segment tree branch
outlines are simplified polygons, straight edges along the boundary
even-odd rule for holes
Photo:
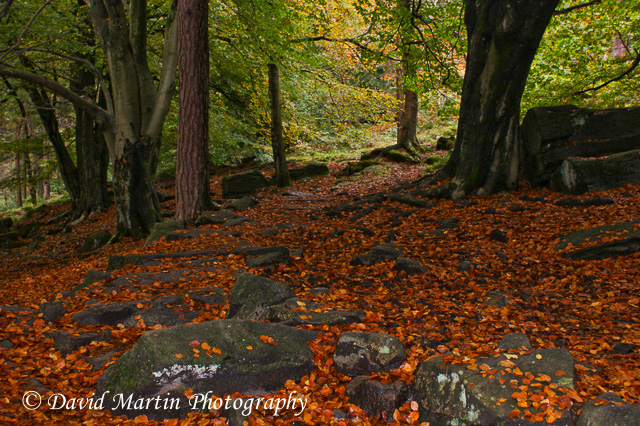
[[[556,10],[554,13],[555,16],[567,14],[575,10],[583,8],[590,7],[590,6],[602,3],[602,0],[594,0],[589,2],[572,6],[564,9]]]
[[[24,36],[28,31],[30,27],[37,17],[53,0],[47,0],[34,14],[23,30],[19,36],[17,41],[15,45],[14,45],[6,51],[0,56],[0,61],[6,57],[10,53],[14,50],[19,47],[21,41]]]
[[[620,80],[631,73],[636,68],[640,65],[640,54],[636,49],[636,56],[633,61],[631,65],[625,72],[618,76],[607,81],[596,87],[591,88],[582,90],[574,93],[573,95],[578,95],[593,91],[599,90],[607,86],[612,83]]]
[[[94,102],[77,94],[69,89],[54,81],[31,72],[0,64],[0,75],[15,78],[47,88],[52,92],[68,100],[84,110],[102,127],[109,145],[116,139],[110,137],[114,131],[113,117],[109,113]],[[109,146],[110,150],[114,147]]]
[[[1,22],[3,18],[7,15],[10,8],[14,0],[6,0],[6,4],[4,5],[0,11],[0,22]]]

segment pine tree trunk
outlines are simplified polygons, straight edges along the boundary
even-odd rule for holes
[[[521,99],[532,62],[542,37],[559,0],[521,0],[487,1],[465,0],[465,20],[468,36],[468,55],[460,108],[460,115],[455,149],[443,172],[454,176],[449,189],[451,198],[461,197],[471,193],[486,194],[516,187],[518,179],[519,153],[519,116]]]
[[[176,171],[176,217],[192,224],[200,213],[209,209],[211,204],[209,187],[208,158],[209,65],[208,40],[208,0],[181,0],[178,5],[178,21],[180,37],[179,44],[179,128]]]
[[[271,138],[274,161],[275,169],[275,177],[276,185],[280,187],[285,187],[291,185],[291,181],[287,165],[285,151],[285,145],[283,137],[282,115],[281,104],[282,104],[280,87],[279,68],[275,63],[268,64],[269,86],[269,91],[271,107]]]

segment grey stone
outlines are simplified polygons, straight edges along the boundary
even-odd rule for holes
[[[512,333],[504,336],[498,345],[498,348],[502,350],[517,350],[523,348],[529,350],[532,348],[529,338],[523,333]]]
[[[243,217],[229,211],[223,210],[221,211],[206,211],[202,213],[196,221],[196,225],[201,226],[201,225],[218,224],[225,224],[223,223],[236,219]]]
[[[245,196],[241,198],[236,200],[229,205],[229,208],[236,211],[243,211],[256,207],[256,203],[254,199],[248,196]]]
[[[253,170],[248,172],[225,177],[222,181],[222,198],[240,198],[247,195],[253,195],[263,188],[268,186],[268,182],[264,175],[259,170]]]
[[[227,314],[227,318],[247,319],[259,320],[265,318],[268,314],[269,308],[288,299],[295,297],[295,293],[284,283],[274,281],[255,275],[248,273],[242,273],[238,278],[232,290],[229,300],[229,310]]]
[[[300,168],[294,169],[290,169],[289,172],[290,177],[293,181],[311,177],[321,176],[328,175],[330,171],[328,165],[324,163],[310,163]]]
[[[198,289],[190,290],[187,294],[190,299],[197,303],[207,304],[212,305],[223,305],[227,303],[228,298],[224,291],[217,287],[210,286]]]
[[[583,406],[575,426],[640,426],[640,406],[626,403],[616,394],[609,392],[601,395],[594,399],[587,401]],[[611,404],[595,405],[598,401],[609,401]]]
[[[391,201],[399,202],[413,207],[422,208],[431,208],[435,206],[435,202],[428,200],[421,199],[417,198],[404,194],[396,194],[389,197]]]
[[[316,326],[321,325],[339,325],[355,323],[360,323],[366,318],[366,312],[359,310],[349,310],[345,311],[339,310],[331,310],[320,312],[309,312],[286,309],[278,305],[270,308],[267,318],[270,322],[279,323],[291,326],[306,325],[312,325]]]
[[[447,137],[441,136],[437,138],[436,145],[436,150],[444,150],[448,151],[453,149],[455,146],[455,138],[453,137]]]
[[[396,260],[394,265],[394,269],[399,271],[403,271],[409,273],[416,273],[420,274],[426,272],[427,268],[422,265],[418,262],[414,260],[402,257],[401,257]]]
[[[110,341],[112,338],[110,330],[106,330],[101,333],[87,333],[75,335],[67,332],[51,332],[46,335],[49,338],[53,339],[53,344],[54,348],[63,354],[66,355],[83,346],[87,346],[93,342],[103,342]]]
[[[342,334],[337,343],[334,358],[334,365],[339,372],[352,377],[360,375],[368,375],[375,372],[387,372],[399,367],[406,359],[406,352],[400,340],[395,337],[385,333],[346,332]]]
[[[156,223],[153,229],[150,234],[146,239],[145,246],[149,246],[154,242],[160,239],[177,230],[186,229],[186,225],[184,220],[178,219],[171,220],[165,220],[165,221]]]
[[[378,381],[370,380],[365,377],[356,377],[346,386],[346,394],[349,398],[349,402],[358,406],[373,419],[379,417],[388,422],[394,422],[393,415],[395,410],[403,405],[408,400],[408,388],[406,384],[397,380],[388,384],[384,384]]]
[[[62,302],[58,301],[54,301],[52,302],[46,302],[40,305],[39,311],[43,314],[43,320],[49,322],[54,322],[63,317],[67,312],[67,311]]]
[[[95,270],[88,270],[85,277],[84,281],[73,289],[74,291],[78,291],[83,289],[87,287],[96,282],[103,281],[108,281],[112,276],[112,274],[108,272],[104,272]]]
[[[85,253],[97,250],[103,247],[109,242],[111,238],[111,234],[106,230],[102,230],[87,237],[83,244],[78,250],[79,253]]]
[[[371,249],[368,253],[357,256],[351,260],[351,265],[356,266],[361,265],[368,266],[380,261],[394,260],[400,257],[404,253],[404,248],[393,244],[383,243],[385,244],[380,244]]]
[[[156,420],[186,417],[191,408],[183,394],[186,389],[191,388],[195,394],[210,392],[215,395],[223,395],[238,392],[247,395],[273,392],[282,388],[287,380],[298,380],[316,368],[313,362],[313,354],[306,343],[316,337],[316,332],[256,321],[230,320],[217,320],[208,322],[149,331],[141,336],[133,348],[107,369],[98,380],[96,394],[100,395],[108,390],[111,395],[133,395],[133,399],[154,397],[167,398],[180,398],[180,410],[130,409],[115,406],[114,402],[105,400],[105,406],[116,415],[125,414],[131,418],[143,413]],[[194,342],[205,344],[218,351],[200,349],[197,354],[190,345]],[[270,336],[276,344],[265,343],[259,336]]]
[[[284,246],[274,246],[270,247],[251,248],[244,251],[245,255],[245,262],[249,268],[255,268],[272,267],[278,264],[287,265],[291,264],[291,256],[288,248]]]
[[[511,299],[502,293],[496,290],[492,290],[487,293],[487,298],[484,303],[489,306],[495,306],[501,308],[506,307],[509,303]]]
[[[507,243],[508,239],[505,233],[500,229],[495,229],[489,234],[489,238],[497,242],[502,243]]]
[[[541,383],[547,385],[551,383],[570,389],[576,389],[574,361],[570,352],[564,349],[542,349],[515,357],[508,354],[477,359],[474,363],[485,368],[468,369],[467,365],[445,364],[441,356],[434,357],[420,364],[417,370],[414,384],[413,399],[419,404],[420,422],[435,418],[448,419],[443,424],[475,425],[518,424],[521,419],[510,419],[510,413],[518,407],[516,398],[512,397],[514,390],[510,383],[520,384],[523,378],[522,374],[533,374],[535,378],[546,376]],[[573,424],[572,413],[564,410],[561,424]],[[541,410],[528,405],[528,410],[535,415]],[[564,371],[565,375],[557,376],[556,371]],[[501,398],[505,400],[498,405],[496,401]],[[519,369],[518,376],[512,373]]]
[[[13,347],[15,345],[9,340],[3,339],[1,340],[0,341],[0,349],[9,349]]]

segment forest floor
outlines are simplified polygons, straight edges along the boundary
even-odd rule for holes
[[[640,405],[640,253],[594,261],[572,261],[561,256],[576,247],[554,250],[562,236],[570,232],[640,218],[640,185],[581,196],[587,198],[596,195],[612,199],[614,204],[586,207],[563,207],[554,203],[568,196],[543,189],[527,188],[488,197],[472,197],[462,202],[437,199],[435,207],[418,209],[390,200],[356,222],[344,217],[323,214],[330,209],[420,177],[423,165],[394,165],[388,176],[376,176],[335,189],[335,174],[343,165],[331,163],[331,175],[296,182],[287,190],[309,193],[314,200],[302,202],[282,195],[282,189],[268,188],[256,196],[257,207],[240,213],[253,221],[271,225],[280,223],[304,225],[270,235],[256,233],[256,225],[240,225],[241,238],[261,246],[282,245],[303,251],[287,266],[251,271],[277,281],[286,282],[300,297],[319,302],[330,309],[362,309],[368,314],[361,324],[312,327],[321,333],[312,345],[318,369],[287,389],[309,397],[309,406],[300,419],[288,412],[276,419],[265,417],[258,420],[264,424],[330,424],[335,408],[349,413],[353,423],[382,424],[349,403],[344,391],[349,379],[336,371],[330,362],[339,334],[348,331],[386,332],[402,340],[409,359],[400,369],[373,376],[382,381],[400,380],[411,384],[418,364],[440,353],[449,355],[454,362],[471,364],[475,358],[495,353],[500,339],[509,332],[526,332],[534,348],[566,347],[575,357],[578,390],[572,397],[576,405],[609,390],[631,403]],[[81,327],[70,319],[93,293],[77,293],[67,314],[54,324],[37,320],[27,327],[15,324],[15,318],[3,312],[0,316],[0,340],[10,340],[14,346],[0,351],[0,424],[123,424],[124,420],[102,410],[25,410],[20,400],[31,378],[55,391],[79,397],[91,396],[103,370],[92,370],[82,356],[86,351],[125,353],[149,327],[113,328],[111,341],[92,345],[65,357],[56,351],[44,334],[52,330],[77,330]],[[163,239],[146,248],[143,241],[123,240],[82,256],[76,251],[88,235],[101,230],[115,231],[114,208],[90,218],[68,233],[53,234],[28,254],[15,251],[0,258],[0,305],[18,305],[30,310],[81,283],[88,269],[105,271],[110,254],[157,253],[224,247],[232,242],[222,235],[204,235],[195,239],[168,242]],[[392,269],[393,262],[382,262],[369,266],[350,266],[351,259],[388,240],[405,248],[404,256],[417,261],[428,269],[424,274],[409,274]],[[245,267],[242,256],[230,255],[222,260],[224,271],[188,283],[189,287],[216,285],[229,293],[235,281],[233,274]],[[45,222],[69,208],[62,203],[34,212],[27,221]],[[396,424],[416,424],[415,405],[407,403],[395,413]],[[189,419],[164,424],[220,424],[212,414],[191,413]],[[199,321],[224,318],[228,304],[201,311]],[[503,307],[485,305],[489,293],[498,291],[512,302]],[[629,343],[636,346],[626,355],[609,354],[616,343]],[[214,197],[220,196],[222,173],[210,180]],[[329,295],[315,295],[308,291],[315,286],[329,287]],[[499,243],[489,235],[499,228],[507,239]],[[137,267],[129,266],[114,272],[116,277],[136,271]],[[173,185],[160,183],[159,188],[171,194]],[[112,301],[126,300],[126,291],[113,296]],[[178,262],[164,264],[164,268],[180,268]],[[130,423],[147,424],[146,419],[138,418]],[[368,236],[354,226],[374,231]],[[393,219],[405,211],[400,224]],[[205,225],[203,229],[218,229],[219,225]],[[176,292],[186,283],[174,283]],[[451,226],[440,228],[446,219]],[[164,205],[173,210],[172,200]],[[459,268],[464,261],[471,268]]]

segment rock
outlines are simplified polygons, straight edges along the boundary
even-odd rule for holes
[[[278,264],[285,265],[289,265],[291,262],[291,256],[288,248],[284,246],[273,246],[271,247],[266,247],[250,249],[245,250],[245,262],[249,268],[257,268],[272,267]]]
[[[554,384],[569,389],[576,389],[573,357],[570,352],[564,349],[540,349],[516,358],[507,354],[477,359],[474,364],[488,366],[488,368],[469,370],[466,365],[444,364],[441,356],[434,357],[418,366],[414,385],[413,398],[419,405],[420,421],[434,421],[427,419],[440,418],[440,422],[435,424],[489,425],[500,424],[526,424],[523,418],[510,419],[510,415],[518,406],[518,400],[512,396],[514,389],[511,385],[519,386],[524,378],[531,374],[535,377],[544,377],[544,385]],[[572,414],[568,411],[562,412],[562,425],[573,424]],[[545,411],[534,407],[529,403],[526,408],[534,415]],[[516,368],[520,370],[518,375],[511,374]],[[522,400],[526,402],[527,394],[523,392]],[[559,371],[565,372],[560,377],[555,373]],[[492,372],[484,375],[481,371]],[[500,400],[500,405],[495,403]]]
[[[111,238],[111,234],[106,230],[102,230],[89,236],[78,250],[79,253],[85,253],[97,250],[101,248],[107,244]]]
[[[274,281],[255,275],[248,273],[242,273],[238,278],[232,290],[229,300],[229,309],[226,318],[248,319],[257,320],[265,318],[268,314],[270,307],[291,298],[295,297],[295,293],[284,283]]]
[[[37,222],[34,222],[30,223],[17,226],[16,230],[20,237],[21,238],[25,239],[30,237],[34,235],[39,229],[41,224]]]
[[[191,321],[199,316],[198,312],[190,311],[185,312],[168,308],[154,307],[146,309],[137,307],[138,301],[131,301],[114,303],[106,305],[101,303],[93,305],[86,309],[73,315],[72,320],[82,325],[100,325],[117,326],[119,323],[126,327],[132,327],[141,320],[148,326],[157,325],[161,325],[172,326],[186,323]]]
[[[413,163],[417,162],[415,158],[411,156],[401,152],[394,150],[388,150],[384,155],[384,157],[391,161],[395,162],[406,163]]]
[[[112,274],[108,272],[104,272],[95,270],[88,270],[86,273],[85,278],[82,283],[79,284],[72,289],[75,291],[81,290],[87,287],[96,282],[103,281],[108,281],[112,276]]]
[[[397,381],[387,384],[361,377],[356,377],[346,386],[346,394],[349,398],[349,402],[358,406],[372,418],[380,417],[387,422],[393,422],[393,414],[397,408],[401,407],[408,398],[408,387],[403,382]]]
[[[467,272],[472,270],[478,267],[480,264],[476,262],[466,261],[467,260],[460,262],[460,263],[456,269],[460,272]]]
[[[640,235],[632,237],[593,246],[567,253],[562,256],[571,260],[597,260],[609,258],[614,258],[631,254],[640,251]]]
[[[494,241],[501,243],[506,243],[509,241],[505,233],[500,229],[495,229],[489,234],[489,238]]]
[[[218,320],[208,322],[149,331],[141,336],[133,348],[107,369],[97,382],[96,396],[108,391],[110,396],[121,394],[132,395],[132,399],[171,398],[180,399],[179,409],[155,410],[153,404],[149,409],[130,407],[115,407],[111,398],[105,398],[105,405],[116,415],[126,414],[130,418],[143,414],[160,421],[165,418],[185,418],[191,408],[201,408],[189,404],[183,394],[186,389],[192,389],[194,395],[223,395],[238,392],[245,394],[264,394],[281,389],[287,380],[298,380],[316,368],[313,362],[313,354],[306,343],[316,337],[316,332],[256,321],[230,320]],[[260,336],[267,336],[273,339],[273,343],[264,342]],[[199,353],[193,351],[195,342],[199,347]],[[216,348],[216,352],[202,347],[206,343],[206,348]]]
[[[290,169],[289,174],[292,181],[313,177],[328,175],[330,171],[327,164],[323,163],[310,163],[300,168],[294,169]]]
[[[106,330],[101,333],[87,333],[76,335],[65,332],[53,332],[47,333],[46,337],[53,339],[53,347],[64,355],[66,355],[83,346],[87,346],[93,342],[103,342],[110,341],[112,338],[110,330]]]
[[[399,202],[413,207],[422,208],[431,208],[435,206],[435,202],[428,200],[421,199],[417,198],[404,194],[396,194],[389,197],[391,201]]]
[[[436,150],[442,150],[449,151],[455,148],[455,138],[453,137],[444,137],[442,136],[437,139],[436,146]]]
[[[173,220],[165,220],[165,221],[156,223],[153,229],[145,242],[145,246],[150,246],[153,242],[158,240],[177,230],[186,229],[186,225],[184,220],[180,219],[175,219]]]
[[[567,207],[584,207],[599,206],[615,204],[614,200],[610,198],[595,197],[581,200],[576,198],[567,198],[556,201],[554,204],[558,206]]]
[[[3,246],[8,245],[9,242],[15,242],[19,239],[20,235],[16,232],[9,232],[1,234],[0,235],[0,246]]]
[[[205,287],[188,291],[187,294],[191,300],[197,303],[207,304],[212,305],[223,305],[227,303],[228,298],[223,290],[217,287]]]
[[[113,360],[116,355],[116,351],[110,351],[105,354],[98,356],[83,356],[85,361],[92,366],[92,371],[101,370],[104,366],[104,364],[108,363],[113,361]]]
[[[280,323],[291,326],[306,325],[312,325],[316,326],[323,325],[330,325],[328,326],[358,323],[362,322],[366,317],[366,313],[361,310],[332,310],[320,312],[309,312],[286,309],[278,305],[270,308],[267,318],[270,322],[276,323]]]
[[[254,170],[247,172],[233,175],[223,178],[222,183],[222,198],[240,198],[247,195],[254,195],[261,189],[268,186],[268,182],[264,175],[259,170]]]
[[[400,271],[404,271],[408,273],[418,273],[418,274],[426,272],[427,268],[422,265],[418,262],[414,260],[402,257],[401,257],[396,260],[394,265],[394,269]]]
[[[308,292],[317,295],[325,295],[330,294],[330,289],[326,287],[316,287],[309,289]]]
[[[231,203],[229,206],[230,209],[236,211],[243,211],[256,207],[256,203],[254,199],[248,196],[244,196],[244,197],[238,199]]]
[[[349,332],[341,334],[337,343],[334,358],[334,365],[339,372],[352,377],[360,375],[368,375],[375,372],[388,372],[401,366],[406,360],[406,352],[400,340],[388,334],[382,333]]]
[[[224,211],[204,211],[196,221],[196,225],[201,226],[201,225],[218,224],[222,224],[231,220],[237,219],[243,217],[231,212],[222,210]]]
[[[4,339],[0,340],[0,350],[5,349],[10,349],[15,346],[14,345],[10,340],[9,340]]]
[[[613,348],[608,352],[608,354],[613,355],[627,355],[633,352],[634,347],[636,346],[634,344],[626,343],[621,343],[619,342],[614,344]]]
[[[614,393],[609,392],[600,395],[596,398],[585,403],[576,422],[576,426],[636,426],[640,425],[640,406],[628,404]],[[609,400],[610,404],[600,404],[605,402]]]
[[[357,256],[351,260],[350,264],[354,266],[362,265],[367,266],[371,265],[379,261],[394,260],[400,257],[404,253],[404,248],[393,244],[384,243],[376,246],[367,253]]]
[[[593,243],[598,242],[615,234],[618,234],[625,237],[640,237],[640,230],[636,229],[638,224],[640,224],[640,220],[637,219],[632,221],[627,221],[608,224],[593,228],[585,229],[573,232],[562,236],[560,242],[554,248],[554,250],[562,250],[568,247],[569,245],[578,246],[587,242]]]
[[[501,308],[506,307],[509,303],[511,299],[502,293],[498,291],[492,290],[487,293],[487,298],[484,303],[489,306],[495,306]]]
[[[446,230],[459,229],[460,227],[458,224],[460,220],[458,218],[452,217],[453,218],[448,218],[441,222],[437,229],[440,230]]]
[[[13,225],[13,220],[11,217],[8,217],[0,219],[0,230],[4,233],[9,231]]]
[[[498,348],[502,350],[518,350],[523,348],[529,350],[532,348],[529,338],[523,333],[512,333],[504,336],[498,345]]]
[[[356,163],[350,164],[349,163],[346,167],[336,174],[337,177],[344,177],[351,176],[355,174],[359,173],[368,168],[374,166],[383,166],[383,163],[377,161],[371,160],[362,160]]]
[[[58,301],[52,302],[46,302],[41,304],[39,310],[43,315],[43,320],[49,322],[54,322],[63,317],[67,312],[67,311],[62,302]]]

